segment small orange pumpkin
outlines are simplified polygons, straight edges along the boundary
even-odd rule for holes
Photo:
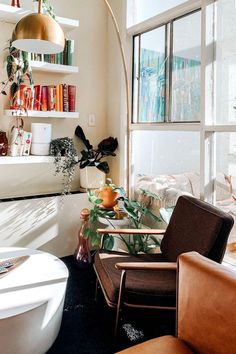
[[[100,204],[105,208],[113,208],[117,203],[116,198],[117,200],[118,194],[118,193],[113,191],[112,187],[106,186],[102,187],[101,187],[99,191],[98,197],[104,201]]]

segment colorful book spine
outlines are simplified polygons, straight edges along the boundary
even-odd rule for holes
[[[76,95],[76,86],[72,85],[68,85],[68,98],[69,108],[69,112],[75,112]]]
[[[73,64],[73,60],[74,50],[75,44],[74,40],[67,40],[67,61],[66,65],[71,65]]]
[[[60,111],[60,85],[56,85],[56,111]]]
[[[46,111],[48,110],[48,106],[47,102],[48,100],[47,95],[48,93],[47,86],[42,86],[41,93],[41,111]]]
[[[56,109],[56,90],[55,86],[49,86],[47,87],[48,95],[48,110],[51,111],[55,111]]]
[[[35,91],[34,98],[34,103],[33,108],[34,106],[34,110],[39,111],[40,111],[41,95],[41,85],[35,85],[34,88],[34,93]]]
[[[68,41],[66,38],[65,43],[65,45],[63,53],[63,64],[66,65],[67,65],[68,56],[67,52],[68,54]]]
[[[62,112],[63,112],[63,86],[64,85],[60,84],[59,89],[59,111]]]
[[[63,110],[64,112],[68,112],[69,110],[68,95],[68,86],[67,84],[63,84]]]

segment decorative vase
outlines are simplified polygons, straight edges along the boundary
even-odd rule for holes
[[[0,156],[6,156],[8,151],[8,140],[6,134],[6,132],[2,131],[0,131]]]
[[[78,245],[74,253],[74,255],[76,262],[77,266],[81,269],[85,269],[89,267],[91,265],[92,261],[91,255],[88,244],[88,239],[84,237],[84,231],[87,225],[87,224],[89,217],[89,210],[85,208],[86,209],[82,209],[80,216],[80,217],[82,221],[81,226],[78,233]]]
[[[80,187],[84,189],[94,189],[99,188],[103,185],[105,184],[105,180],[106,176],[104,172],[101,171],[94,166],[88,166],[80,170]]]
[[[12,0],[11,5],[11,6],[16,7],[20,7],[18,8],[22,7],[20,5],[20,0]]]
[[[102,187],[101,187],[98,194],[98,197],[104,201],[100,204],[105,208],[113,208],[117,203],[116,198],[117,200],[118,194],[118,193],[113,191],[112,187],[106,186]]]

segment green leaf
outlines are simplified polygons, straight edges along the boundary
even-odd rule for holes
[[[134,213],[133,208],[127,207],[129,206],[124,205],[124,209],[128,214],[129,215],[133,218],[133,219],[138,220],[138,216]]]
[[[108,235],[105,237],[104,244],[104,248],[108,250],[112,250],[112,249],[114,245],[114,237],[110,235]]]
[[[141,188],[140,189],[141,193],[142,191],[142,195],[150,197],[155,199],[156,200],[161,200],[161,198],[156,194],[147,190],[145,190]]]
[[[26,73],[29,67],[29,63],[28,60],[26,60],[24,61],[23,74],[25,74]]]
[[[153,241],[155,245],[160,246],[161,245],[161,241],[153,236],[151,235],[150,234],[150,239]]]
[[[19,88],[19,85],[17,83],[13,82],[10,89],[11,91],[11,97],[14,97]]]

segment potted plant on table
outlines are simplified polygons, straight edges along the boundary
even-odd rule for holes
[[[107,173],[109,173],[109,166],[107,161],[104,161],[104,158],[111,156],[116,156],[115,152],[118,146],[117,138],[110,137],[103,140],[99,143],[96,149],[91,145],[89,140],[86,137],[81,126],[76,127],[75,134],[82,142],[85,148],[81,152],[81,157],[79,161],[80,173],[80,184],[81,188],[85,189],[90,188],[98,188],[105,183],[105,178]]]
[[[101,235],[96,232],[99,221],[109,226],[109,228],[120,228],[122,224],[127,228],[135,228],[140,229],[145,227],[142,222],[144,217],[146,218],[150,218],[158,222],[162,220],[150,211],[145,204],[145,198],[154,198],[159,200],[158,196],[148,191],[141,190],[143,197],[141,201],[132,200],[126,196],[124,189],[113,185],[113,191],[119,195],[116,200],[117,204],[113,209],[109,208],[107,209],[102,206],[103,201],[100,197],[99,192],[88,190],[88,197],[93,206],[90,210],[89,224],[84,233],[85,237],[90,238],[91,245],[95,247],[100,245],[101,239]],[[107,233],[104,243],[104,247],[109,250],[112,250],[117,239],[123,244],[125,250],[131,254],[144,253],[148,253],[152,249],[160,246],[160,240],[153,236],[149,236],[145,234],[137,235],[131,235],[128,237],[123,237],[122,234],[116,236],[108,235]],[[120,222],[117,226],[117,221],[122,221]]]

